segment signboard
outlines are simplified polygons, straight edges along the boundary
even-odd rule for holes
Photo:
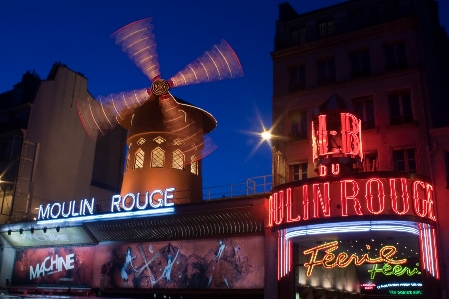
[[[32,249],[17,251],[13,268],[12,281],[12,285],[64,285],[89,286],[91,285],[93,265],[94,247],[65,248],[60,247],[58,248],[50,248]]]
[[[13,232],[9,236],[7,232],[2,232],[2,236],[14,247],[30,247],[51,246],[55,246],[75,244],[93,244],[94,242],[91,238],[82,227],[64,227],[58,232],[49,228],[45,234],[43,230],[34,230],[34,234],[29,231],[25,231],[21,234],[18,232]]]
[[[110,212],[97,214],[95,210],[95,199],[90,200],[84,199],[79,201],[74,200],[67,202],[47,204],[46,206],[40,205],[38,215],[38,224],[54,223],[60,221],[79,221],[101,219],[114,219],[122,217],[126,217],[143,215],[167,213],[173,212],[174,208],[167,208],[174,205],[173,201],[174,197],[175,188],[168,188],[163,191],[158,189],[151,192],[147,191],[145,195],[129,193],[124,196],[114,195],[111,200]]]
[[[422,217],[436,222],[433,194],[433,186],[417,176],[412,179],[406,178],[406,174],[397,177],[397,173],[386,172],[379,172],[375,173],[366,173],[324,178],[311,179],[302,181],[297,181],[278,186],[273,191],[269,201],[269,227],[290,223],[298,224],[305,221],[315,219],[322,219],[335,217],[391,215],[400,216],[404,215]]]
[[[358,277],[361,282],[361,291],[363,294],[388,295],[423,295],[422,286],[422,273],[418,258],[407,258],[405,263],[398,265],[391,265],[387,263],[383,263],[368,265],[367,263],[356,268]]]
[[[356,237],[348,239],[344,238],[332,241],[316,242],[306,239],[295,246],[296,250],[296,259],[297,269],[295,273],[298,285],[307,285],[312,284],[326,288],[341,289],[343,288],[348,291],[355,291],[369,295],[423,295],[422,286],[422,275],[423,269],[420,258],[418,238],[405,235],[396,234],[391,237],[382,237],[376,234],[371,234],[368,238],[360,239]],[[319,245],[311,247],[312,243],[320,243]]]
[[[215,289],[262,289],[264,285],[264,242],[262,236],[238,237],[220,239],[155,242],[120,244],[101,244],[96,247],[92,287],[107,288],[169,288],[182,289],[191,288],[204,289],[208,288]]]

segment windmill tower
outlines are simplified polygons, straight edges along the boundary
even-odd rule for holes
[[[78,100],[78,109],[81,121],[90,138],[94,141],[112,129],[117,123],[128,130],[126,166],[121,191],[121,196],[131,193],[145,195],[146,191],[162,190],[175,188],[174,203],[202,201],[201,159],[215,149],[210,139],[204,136],[216,127],[216,120],[210,113],[172,96],[168,90],[176,87],[243,76],[243,72],[239,60],[227,42],[223,40],[204,53],[168,80],[161,79],[155,37],[150,19],[144,19],[125,26],[112,34],[116,41],[152,83],[151,87],[105,96],[100,96],[95,99],[87,98]]]

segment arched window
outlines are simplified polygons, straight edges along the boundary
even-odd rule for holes
[[[141,148],[138,148],[135,154],[134,161],[133,169],[143,168],[144,159],[145,153]]]
[[[129,168],[130,158],[130,153],[128,153],[126,161],[126,166],[125,170],[126,172]]]
[[[190,165],[191,169],[191,173],[192,173],[196,175],[198,175],[198,162],[195,155],[192,155],[191,158],[191,163]]]
[[[164,149],[163,151],[160,147],[156,147],[151,153],[151,167],[162,167],[164,166],[165,154]]]
[[[178,149],[173,152],[172,168],[177,169],[181,169],[182,171],[184,164],[184,155],[181,150]]]

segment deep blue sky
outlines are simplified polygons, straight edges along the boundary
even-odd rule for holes
[[[240,59],[245,74],[242,78],[182,87],[172,90],[172,94],[208,111],[218,120],[218,126],[210,135],[218,146],[217,150],[203,160],[203,187],[209,187],[245,182],[247,178],[271,174],[271,151],[267,143],[257,148],[260,138],[254,134],[271,125],[272,65],[270,54],[273,49],[275,25],[278,15],[278,5],[286,0],[175,0],[153,1],[148,0],[132,1],[117,0],[99,1],[86,0],[66,1],[35,1],[15,0],[0,2],[0,92],[10,90],[26,70],[34,70],[45,80],[53,63],[60,61],[73,70],[82,73],[89,79],[88,86],[90,93],[95,97],[150,86],[149,81],[109,36],[115,31],[128,23],[152,16],[162,75],[166,80],[223,38],[233,47]],[[343,2],[342,0],[291,0],[291,5],[300,13]],[[440,18],[445,27],[449,28],[449,0],[440,0]]]

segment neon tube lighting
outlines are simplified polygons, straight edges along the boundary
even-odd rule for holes
[[[126,212],[114,213],[95,215],[84,216],[71,218],[62,218],[46,220],[37,221],[37,224],[41,225],[48,224],[63,222],[73,222],[91,220],[102,220],[114,218],[122,218],[132,216],[154,215],[155,214],[165,214],[174,212],[174,208],[159,208],[161,209],[143,210]]]

